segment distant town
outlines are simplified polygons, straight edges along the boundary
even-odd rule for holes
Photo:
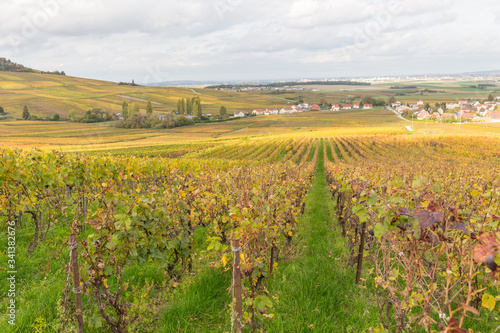
[[[489,101],[467,100],[462,100],[455,103],[433,103],[434,105],[420,101],[416,103],[405,103],[401,101],[391,101],[386,107],[402,117],[411,118],[418,120],[430,119],[443,122],[453,122],[457,121],[466,122],[500,122],[500,96],[494,97],[490,96]],[[249,111],[243,110],[239,110],[234,113],[232,117],[263,116],[325,110],[321,106],[314,104],[303,103],[289,107],[265,109],[256,109]],[[329,110],[333,111],[358,110],[362,109],[366,110],[373,109],[374,105],[370,104],[354,103],[356,104],[332,104]]]
[[[393,110],[397,113],[408,118],[414,117],[418,120],[432,119],[444,122],[452,122],[456,121],[467,122],[500,122],[500,96],[495,97],[491,96],[487,101],[481,102],[477,100],[462,100],[457,103],[436,103],[433,107],[423,101],[418,101],[417,103],[405,104],[400,101],[392,102],[389,108]]]

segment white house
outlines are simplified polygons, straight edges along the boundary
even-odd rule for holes
[[[371,104],[364,104],[363,109],[373,109],[373,105]]]
[[[340,107],[339,104],[332,104],[331,112],[332,111],[340,111]]]
[[[262,109],[256,109],[252,111],[252,114],[255,115],[262,115],[264,114],[264,110]]]
[[[343,107],[344,110],[352,109],[352,105],[350,104],[344,104]]]
[[[248,113],[247,111],[246,111],[240,110],[234,113],[234,117],[244,117],[249,114]]]
[[[360,107],[360,105],[358,104],[353,104],[352,108],[355,109],[359,109]]]

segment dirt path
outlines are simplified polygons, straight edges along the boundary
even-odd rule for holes
[[[115,95],[115,96],[130,100],[136,101],[139,102],[147,103],[148,101],[143,99],[132,97],[124,95]],[[164,106],[167,104],[157,103],[159,102],[155,102],[151,101],[152,105]]]

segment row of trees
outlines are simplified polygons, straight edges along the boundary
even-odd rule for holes
[[[64,76],[66,75],[64,71],[42,71],[41,74],[47,74],[60,75]]]
[[[174,112],[160,115],[153,115],[153,109],[151,101],[148,101],[146,107],[146,115],[141,114],[139,104],[134,102],[130,104],[125,100],[122,104],[122,113],[123,119],[116,124],[116,127],[121,128],[146,128],[161,129],[178,127],[192,125],[197,121],[199,121],[199,118],[189,119],[182,115],[183,114],[176,116]],[[199,98],[189,99],[183,100],[185,110],[188,105],[192,115],[192,110],[196,108],[198,115],[201,111],[201,103]]]
[[[193,125],[195,122],[200,121],[198,117],[192,118],[194,119],[189,119],[183,115],[176,115],[173,113],[164,114],[160,116],[156,115],[142,115],[138,113],[116,123],[116,128],[123,128],[138,129],[143,128],[150,129],[162,129]]]
[[[70,121],[84,123],[90,123],[103,122],[115,120],[119,120],[118,119],[117,117],[110,114],[106,111],[98,108],[93,108],[95,109],[88,110],[84,116],[83,117],[79,117],[75,115],[74,111],[70,112]]]
[[[0,107],[0,115],[6,114],[5,113],[4,109],[1,105]]]
[[[177,106],[177,110],[178,114],[181,114],[194,115],[200,118],[202,117],[202,110],[201,99],[198,97],[194,97],[192,98],[183,98],[178,100]]]
[[[139,104],[134,102],[129,104],[126,100],[122,104],[122,115],[125,121],[129,118],[139,114],[140,113],[140,109]],[[146,114],[150,117],[153,113],[153,110],[151,101],[147,102],[146,110]]]

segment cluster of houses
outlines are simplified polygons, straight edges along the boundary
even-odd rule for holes
[[[251,112],[240,110],[234,113],[234,117],[243,117],[251,115],[257,116],[264,115],[268,115],[287,114],[303,112],[316,111],[320,111],[321,109],[320,105],[314,104],[303,103],[298,105],[293,105],[289,107],[284,107],[280,109],[275,108],[271,109],[255,109]],[[356,109],[373,109],[373,104],[366,104],[362,106],[359,104],[343,104],[342,106],[338,104],[333,104],[330,111],[336,111]]]
[[[276,108],[268,109],[255,109],[251,112],[240,110],[236,111],[233,116],[236,117],[243,117],[251,115],[257,116],[264,115],[290,114],[294,113],[314,111],[320,111],[321,109],[320,105],[313,104],[311,105],[307,103],[303,103],[298,105],[293,105],[289,107],[284,107],[280,109]]]
[[[371,104],[365,104],[361,106],[360,104],[343,104],[342,106],[338,104],[333,104],[331,110],[332,111],[350,110],[353,109],[373,109],[373,105]]]
[[[500,96],[494,101],[486,101],[482,103],[478,101],[469,101],[463,100],[456,103],[442,103],[442,107],[429,108],[425,109],[425,104],[422,100],[416,103],[404,105],[402,102],[398,101],[391,105],[394,110],[401,114],[414,114],[418,120],[431,119],[435,120],[448,121],[460,120],[461,121],[490,122],[500,122]],[[445,104],[447,106],[443,108]]]

